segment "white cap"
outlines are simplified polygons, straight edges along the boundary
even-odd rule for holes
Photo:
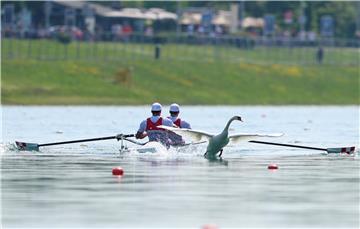
[[[162,105],[159,103],[153,103],[152,106],[151,111],[161,111],[162,109]]]
[[[170,112],[179,112],[180,109],[178,104],[174,103],[170,105]]]

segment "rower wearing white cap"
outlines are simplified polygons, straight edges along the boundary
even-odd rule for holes
[[[178,127],[180,128],[191,129],[191,127],[189,123],[185,121],[180,119],[179,117],[180,109],[179,105],[175,103],[174,103],[170,105],[170,110],[169,108],[170,116],[168,118]]]
[[[142,139],[148,136],[150,142],[151,141],[157,141],[167,146],[169,145],[167,134],[167,132],[160,128],[157,127],[161,125],[173,127],[173,123],[170,119],[161,117],[161,113],[162,107],[160,103],[153,103],[151,109],[152,116],[144,120],[140,123],[140,126],[136,134],[136,138],[138,139]]]
[[[189,123],[179,118],[180,108],[178,104],[174,103],[170,105],[170,110],[169,108],[170,116],[168,117],[176,126],[176,127],[188,129],[191,129],[191,127]],[[170,140],[170,144],[174,146],[181,145],[185,144],[185,142],[180,135],[177,134],[169,130],[168,137]]]

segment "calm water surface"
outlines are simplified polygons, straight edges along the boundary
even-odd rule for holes
[[[258,227],[316,227],[359,228],[359,162],[358,151],[354,156],[342,155],[327,155],[319,151],[244,143],[236,146],[225,148],[223,157],[228,163],[210,162],[202,157],[206,146],[200,145],[179,151],[173,150],[153,154],[119,153],[120,144],[114,140],[44,147],[38,152],[16,151],[13,146],[14,140],[43,143],[114,135],[120,133],[134,133],[142,119],[149,115],[149,106],[131,107],[43,107],[2,106],[1,185],[2,228],[57,228],[79,227],[84,228],[160,228],[200,228],[207,224],[214,224],[221,228]],[[191,122],[193,128],[215,133],[220,132],[229,118],[235,115],[241,115],[245,122],[232,122],[231,132],[281,132],[286,134],[280,138],[260,140],[320,147],[359,146],[359,106],[339,107],[286,107],[251,106],[247,107],[207,106],[187,106],[182,109],[183,118]],[[126,172],[122,179],[112,175],[112,168],[120,165]],[[275,171],[269,171],[267,165],[275,162],[280,168]],[[129,142],[128,147],[137,147]]]

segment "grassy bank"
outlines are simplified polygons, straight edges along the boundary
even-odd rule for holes
[[[68,60],[40,60],[38,54],[33,52],[29,54],[28,42],[21,45],[12,48],[11,52],[23,50],[22,55],[18,55],[11,58],[2,58],[1,65],[1,104],[97,104],[101,105],[120,104],[148,104],[154,101],[165,103],[177,102],[181,104],[229,104],[233,105],[248,104],[359,104],[359,65],[348,66],[320,65],[292,66],[281,64],[263,65],[247,64],[221,57],[216,60],[197,61],[187,58],[186,54],[179,55],[178,59],[173,57],[156,60],[152,59],[150,48],[147,57],[136,57],[137,49],[127,49],[128,58],[111,59],[109,54],[95,60],[83,58]],[[10,54],[8,47],[1,52],[3,56]],[[117,48],[116,55],[120,55],[126,51]],[[77,48],[69,46],[68,55]],[[43,49],[42,54],[50,52],[40,46],[36,46]],[[107,54],[98,46],[98,52]]]
[[[177,102],[183,104],[359,104],[359,71],[357,67],[312,67],[282,66],[278,65],[264,66],[244,64],[217,64],[182,62],[167,63],[160,61],[136,61],[131,64],[112,62],[54,61],[17,60],[2,60],[2,78],[1,91],[3,104],[147,104],[157,100],[166,103]],[[127,68],[132,68],[129,77],[123,71]]]

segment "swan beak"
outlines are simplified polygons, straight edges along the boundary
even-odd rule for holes
[[[242,119],[239,115],[237,119],[238,120],[242,122],[244,121]]]

